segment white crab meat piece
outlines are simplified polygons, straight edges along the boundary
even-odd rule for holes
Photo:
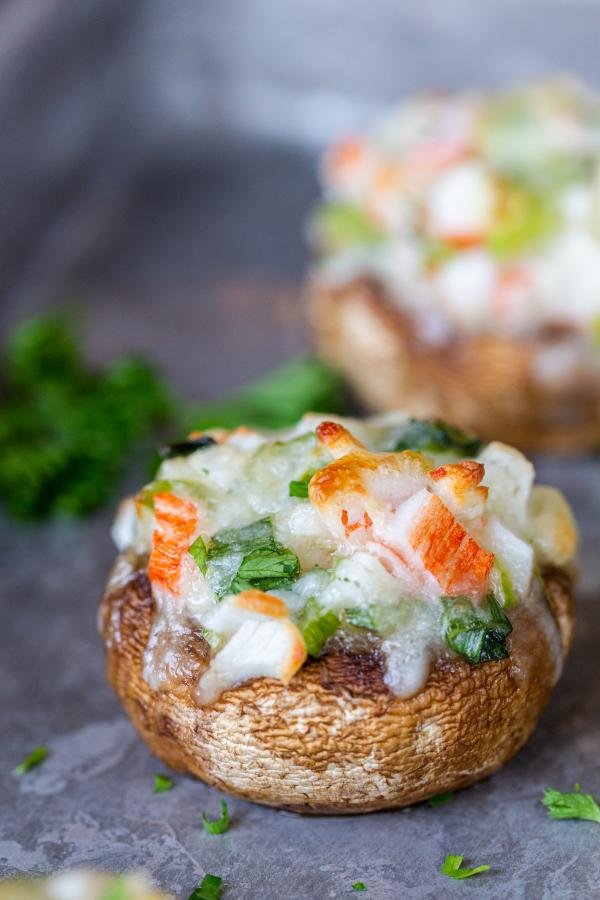
[[[494,441],[487,445],[479,455],[478,459],[484,465],[485,471],[482,483],[489,489],[486,507],[489,514],[496,516],[507,525],[522,533],[526,524],[528,502],[534,478],[534,468],[530,461],[518,450],[500,442]]]
[[[286,684],[305,662],[307,655],[305,644],[299,630],[288,618],[259,620],[247,620],[212,660],[208,669],[199,681],[197,691],[197,698],[200,704],[210,704],[225,690],[248,680],[260,677],[275,678]]]
[[[247,621],[264,621],[268,619],[276,619],[289,618],[289,611],[285,602],[278,597],[255,589],[250,589],[239,593],[226,596],[221,602],[215,604],[208,613],[203,614],[202,623],[208,629],[228,638],[233,634]]]
[[[541,561],[559,566],[565,566],[575,555],[578,538],[577,527],[568,503],[560,491],[550,486],[536,485],[531,492],[528,509],[528,534]]]
[[[534,550],[531,544],[517,536],[497,519],[493,517],[488,521],[485,537],[486,546],[497,558],[498,563],[506,570],[513,588],[518,595],[520,599],[524,599],[529,589],[533,572],[534,560]]]
[[[444,172],[432,183],[427,200],[426,225],[428,232],[433,236],[445,240],[480,241],[488,232],[491,222],[495,197],[493,185],[484,165],[477,162],[466,162]]]

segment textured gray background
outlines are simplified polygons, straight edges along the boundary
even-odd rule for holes
[[[0,12],[0,330],[23,315],[69,297],[84,312],[94,361],[133,347],[151,354],[190,401],[216,396],[307,346],[295,292],[305,261],[301,224],[316,194],[314,148],[334,132],[349,127],[398,94],[425,84],[499,83],[568,66],[597,82],[599,5],[592,2],[395,2],[287,1],[117,0],[5,0]],[[185,896],[206,870],[224,876],[230,898],[321,898],[350,896],[354,879],[368,884],[368,898],[586,898],[600,895],[599,827],[591,823],[548,821],[538,799],[547,785],[569,790],[575,781],[600,794],[599,516],[600,482],[597,459],[542,461],[540,477],[563,486],[575,507],[584,533],[577,639],[567,670],[531,743],[502,773],[435,811],[426,807],[356,818],[305,819],[231,800],[234,825],[224,837],[209,837],[201,831],[200,812],[219,808],[217,793],[182,777],[173,792],[155,797],[151,780],[160,767],[134,734],[106,684],[95,624],[96,601],[111,561],[108,510],[82,525],[21,526],[0,522],[0,713],[0,871],[39,873],[73,865],[149,869],[163,886]],[[492,873],[456,885],[436,873],[446,852],[463,853],[469,863],[489,862]],[[52,755],[43,767],[18,781],[8,772],[38,743],[48,743]]]

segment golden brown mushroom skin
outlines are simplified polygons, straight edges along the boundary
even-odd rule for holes
[[[318,351],[322,357],[346,376],[360,400],[370,409],[384,411],[407,407],[417,417],[437,417],[472,430],[486,440],[498,439],[524,449],[575,452],[600,445],[600,381],[596,372],[583,365],[552,385],[536,378],[536,355],[562,346],[565,340],[577,340],[565,327],[521,338],[490,333],[455,335],[438,343],[425,342],[418,334],[415,319],[400,309],[380,282],[364,276],[334,288],[314,277],[307,289],[308,311]]]
[[[153,616],[153,599],[145,571],[134,564],[127,577],[110,582],[100,607],[100,628],[107,647],[107,676],[137,729],[152,751],[171,768],[192,774],[214,787],[249,800],[306,814],[350,814],[405,806],[424,800],[440,792],[462,788],[492,774],[518,751],[532,732],[549,697],[555,678],[554,662],[543,631],[524,608],[512,614],[515,627],[509,642],[510,659],[474,667],[459,659],[439,660],[422,691],[409,699],[398,698],[384,685],[382,664],[376,650],[349,652],[339,648],[307,663],[286,686],[274,679],[258,678],[227,691],[211,706],[198,706],[193,700],[193,686],[209,659],[209,645],[197,634],[186,649],[189,659],[172,689],[152,691],[142,676],[143,658]],[[573,613],[570,577],[562,570],[547,570],[543,578],[566,655],[572,629]]]

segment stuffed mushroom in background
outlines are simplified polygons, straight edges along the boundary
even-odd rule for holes
[[[487,445],[438,421],[419,421],[399,413],[364,421],[307,415],[290,432],[261,433],[245,428],[200,433],[171,448],[154,481],[121,505],[113,533],[120,552],[99,611],[109,678],[142,737],[162,760],[215,786],[254,801],[312,813],[352,813],[410,804],[447,790],[466,786],[497,770],[527,740],[559,676],[572,633],[571,565],[576,548],[576,530],[566,500],[553,488],[534,485],[534,466],[518,451],[497,441]]]
[[[308,287],[310,315],[321,355],[346,374],[361,399],[372,409],[385,410],[403,406],[420,416],[441,416],[490,438],[497,437],[526,448],[574,451],[600,445],[600,98],[565,78],[493,95],[474,93],[421,96],[400,106],[365,135],[342,140],[327,151],[322,165],[323,199],[310,230],[317,258]]]

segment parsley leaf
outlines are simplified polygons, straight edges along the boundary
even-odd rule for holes
[[[600,806],[592,794],[586,794],[581,792],[579,785],[577,785],[575,791],[571,793],[565,793],[552,789],[547,789],[541,802],[546,806],[549,817],[553,819],[582,819],[600,823]]]
[[[486,864],[473,868],[462,868],[462,864],[464,857],[461,855],[447,855],[443,863],[440,871],[447,876],[457,880],[461,880],[483,872],[489,871],[490,866]]]
[[[326,642],[340,626],[340,620],[336,613],[330,610],[325,612],[314,598],[309,598],[300,615],[298,626],[302,634],[309,655],[315,657],[320,656]]]
[[[361,892],[366,891],[366,885],[361,881],[357,881],[352,884],[352,889],[357,892]]]
[[[398,451],[409,450],[428,451],[434,453],[450,453],[462,456],[475,456],[481,448],[481,441],[472,435],[462,430],[437,419],[424,420],[410,419],[408,423],[402,428],[397,438],[393,450]]]
[[[221,897],[223,881],[221,877],[210,874],[206,874],[197,888],[193,891],[188,900],[217,900]]]
[[[208,834],[215,835],[219,835],[225,833],[229,828],[230,823],[227,803],[223,800],[220,801],[221,813],[220,817],[214,820],[209,820],[204,812],[202,815],[202,821],[204,829]]]
[[[234,428],[241,424],[268,429],[278,429],[293,425],[306,411],[329,412],[340,412],[344,395],[342,379],[322,362],[309,358],[294,360],[265,375],[250,386],[236,393],[228,399],[210,406],[200,409],[190,417],[190,429],[203,431],[213,427]]]
[[[428,803],[431,808],[436,808],[440,806],[444,805],[450,801],[454,797],[453,791],[448,791],[432,796],[434,797],[429,798]]]
[[[44,762],[48,755],[48,751],[46,747],[42,746],[38,746],[28,754],[25,758],[13,771],[13,775],[22,775],[27,773],[32,769]]]
[[[511,623],[493,596],[489,595],[486,601],[486,609],[476,610],[467,598],[442,598],[443,612],[441,622],[441,635],[451,649],[474,666],[488,661],[505,659],[509,655],[506,646],[506,639],[513,629]]]
[[[154,781],[154,793],[160,793],[168,791],[173,788],[174,784],[171,778],[163,774],[156,774]]]
[[[300,571],[299,561],[296,555],[290,550],[277,543],[274,537],[272,525],[268,517],[238,529],[229,529],[218,533],[212,537],[208,550],[207,576],[211,587],[219,600],[228,593],[237,593],[252,587],[265,591],[287,584],[296,579]]]
[[[275,550],[261,549],[254,550],[244,556],[231,587],[234,592],[253,587],[266,591],[293,580],[298,576],[300,569],[298,558],[292,551],[283,547],[279,547]]]

